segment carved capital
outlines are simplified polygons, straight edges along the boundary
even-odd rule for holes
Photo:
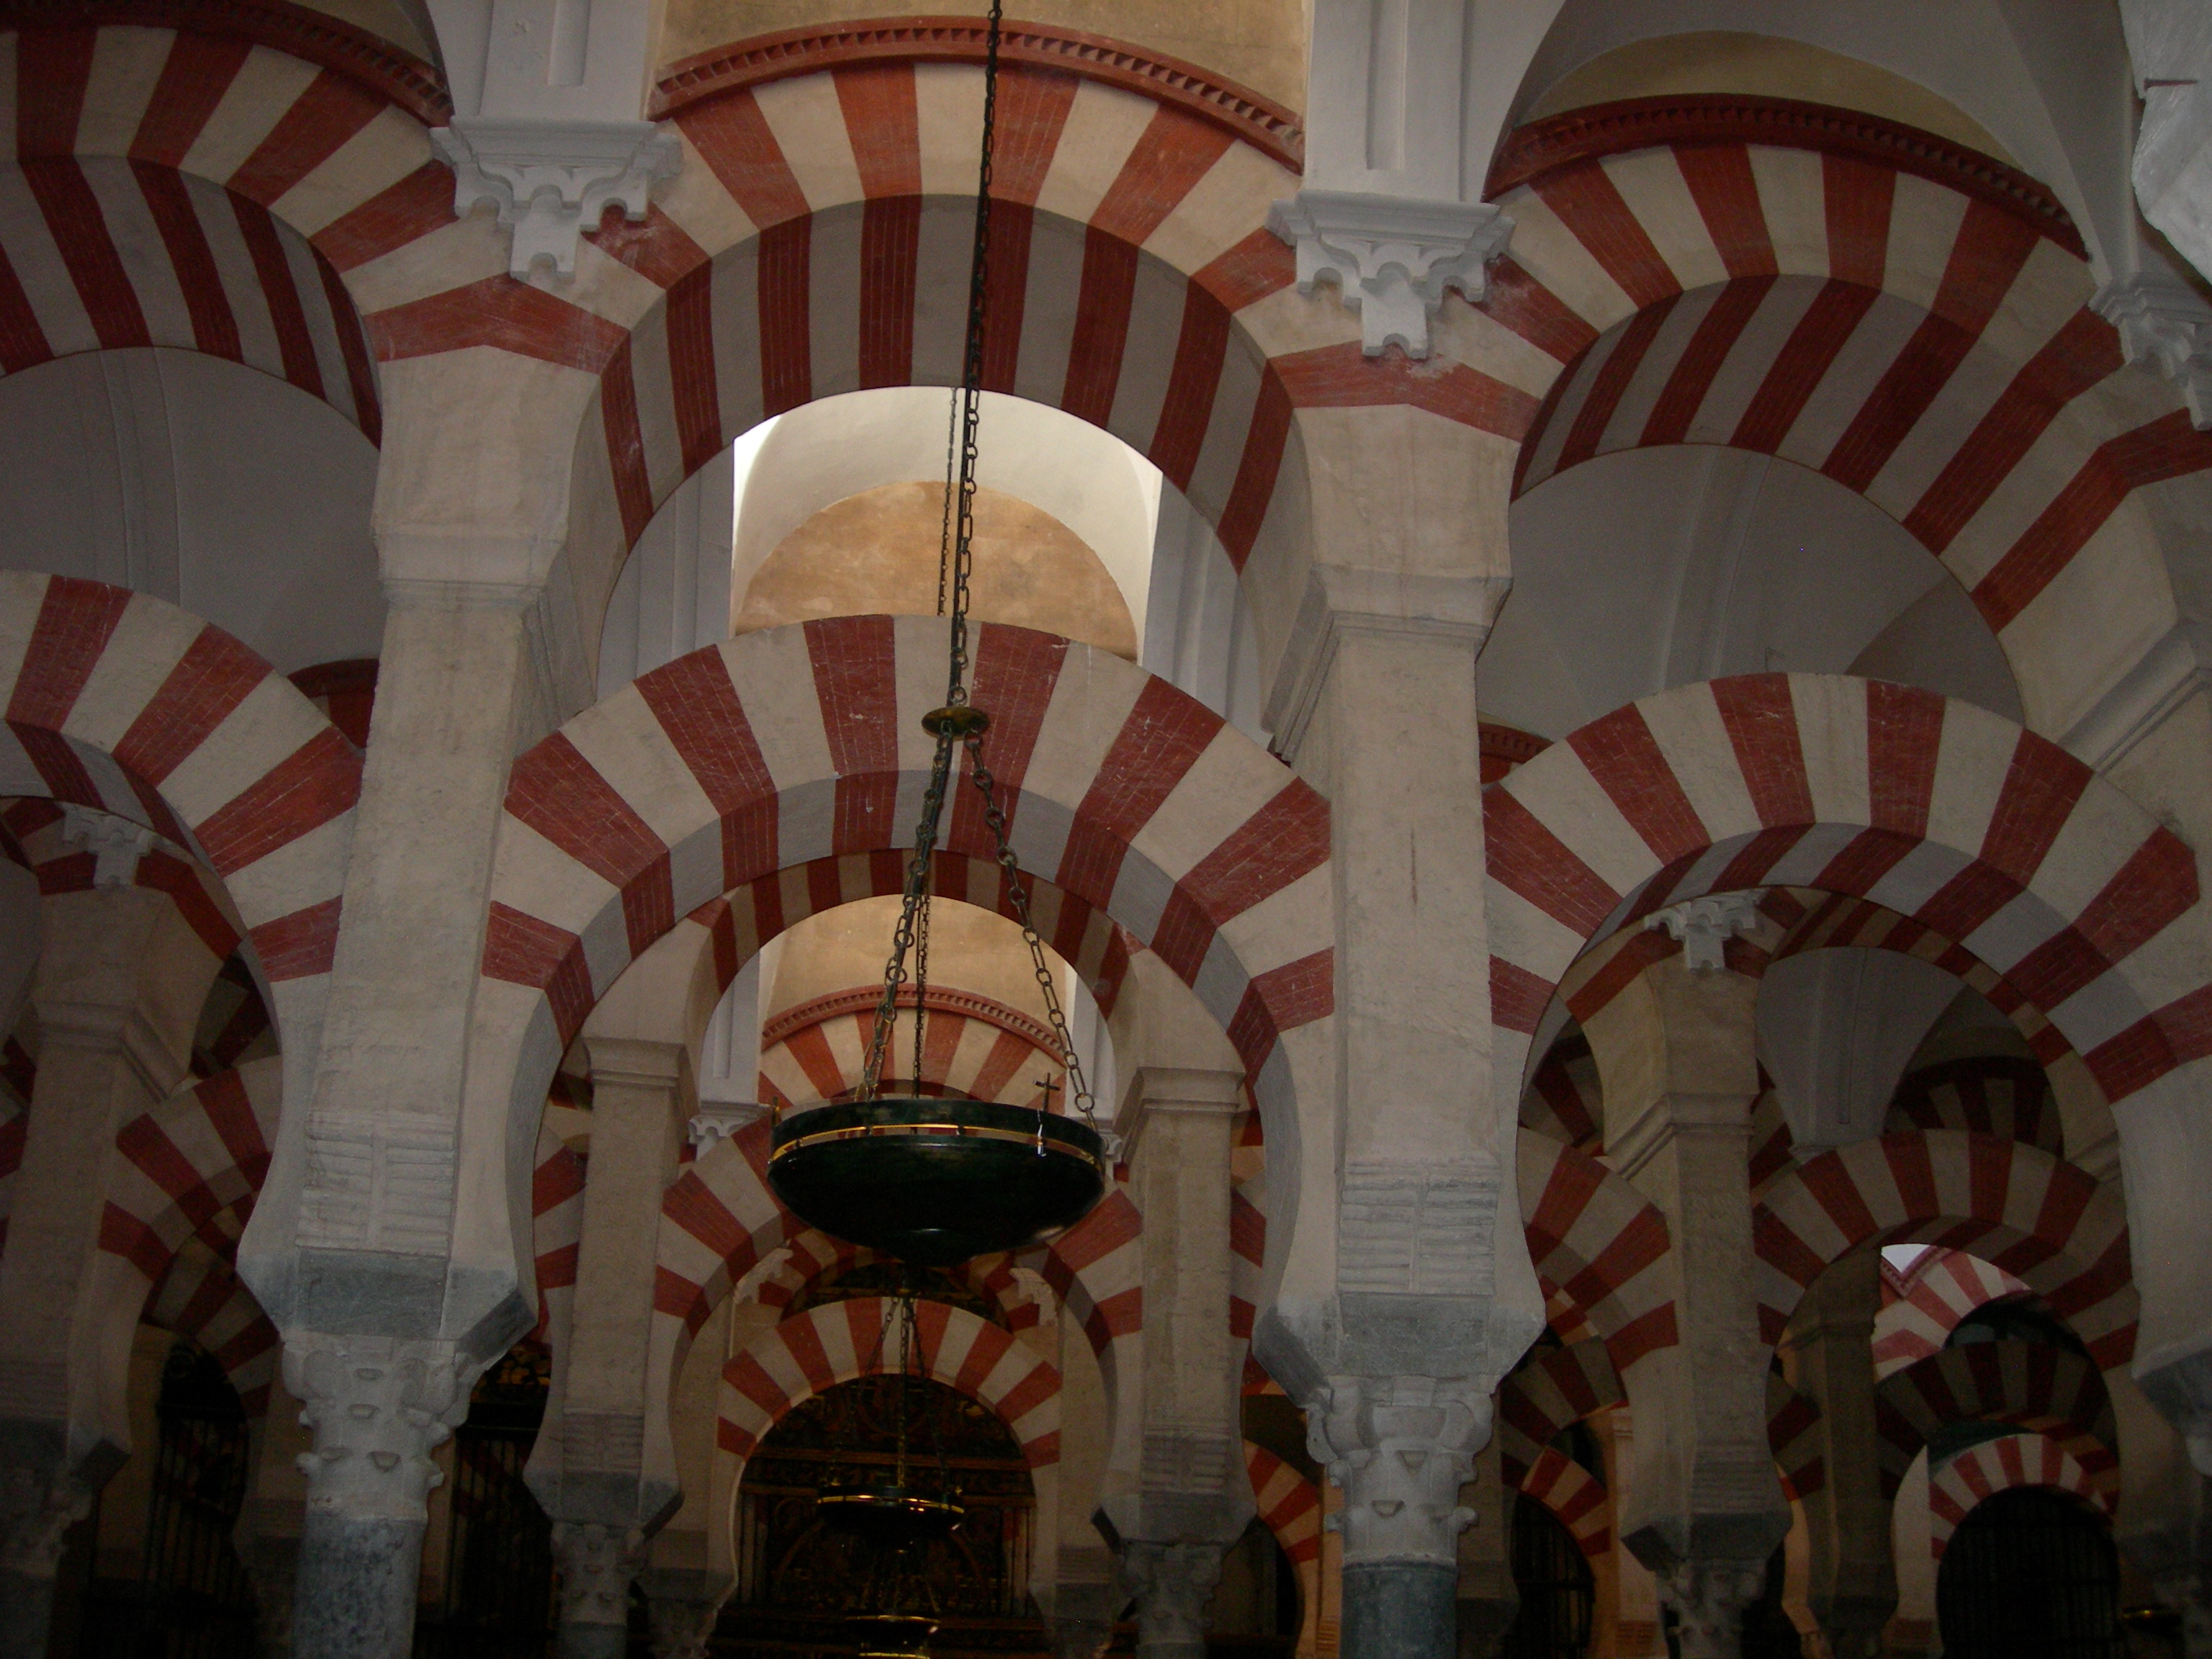
[[[1120,1566],[1124,1586],[1136,1601],[1140,1626],[1140,1645],[1150,1650],[1188,1648],[1192,1652],[1204,1651],[1206,1609],[1222,1570],[1224,1547],[1218,1542],[1131,1540],[1123,1547]]]
[[[553,1528],[553,1550],[562,1579],[562,1623],[574,1625],[627,1626],[629,1584],[638,1571],[645,1542],[641,1528],[613,1527],[594,1522],[556,1522]]]
[[[67,1529],[90,1513],[94,1492],[66,1473],[18,1465],[0,1469],[0,1570],[26,1578],[51,1580],[57,1575]]]
[[[687,1137],[698,1158],[703,1159],[725,1140],[730,1139],[767,1114],[769,1109],[762,1103],[748,1102],[702,1102],[700,1110],[687,1121]]]
[[[466,1413],[471,1385],[480,1369],[450,1343],[304,1332],[288,1335],[284,1349],[284,1386],[302,1405],[301,1421],[313,1433],[313,1449],[296,1460],[308,1483],[307,1508],[358,1520],[423,1521],[428,1492],[443,1479],[429,1455]]]
[[[1457,1536],[1475,1517],[1457,1502],[1461,1487],[1472,1479],[1474,1454],[1489,1439],[1493,1397],[1467,1379],[1401,1376],[1333,1378],[1322,1398],[1308,1404],[1310,1448],[1345,1494],[1345,1507],[1331,1522],[1342,1533],[1346,1566],[1395,1562],[1455,1565]]]
[[[140,859],[155,849],[158,839],[150,830],[121,817],[64,802],[62,836],[66,843],[82,847],[95,855],[94,889],[101,890],[134,886]]]
[[[1759,1596],[1765,1583],[1765,1562],[1724,1559],[1686,1559],[1657,1573],[1658,1593],[1662,1602],[1676,1613],[1681,1659],[1734,1659],[1741,1649],[1742,1617],[1747,1607]]]
[[[2141,273],[2102,286],[2090,300],[2091,308],[2117,327],[2126,361],[2163,376],[2182,393],[2197,430],[2212,430],[2212,307],[2179,279],[2156,273]]]
[[[1645,919],[1646,931],[1662,928],[1683,945],[1686,966],[1693,973],[1715,972],[1724,968],[1724,944],[1730,936],[1751,933],[1759,924],[1758,903],[1764,894],[1758,891],[1714,894],[1663,908]]]
[[[633,223],[646,217],[652,185],[675,176],[683,155],[678,138],[647,122],[574,121],[460,117],[430,135],[439,154],[455,171],[455,214],[465,217],[479,203],[490,202],[511,233],[510,273],[525,280],[540,261],[550,264],[557,278],[573,276],[580,234],[596,228],[606,207],[619,202]]]
[[[1360,316],[1364,355],[1376,356],[1394,343],[1415,360],[1430,356],[1430,327],[1448,289],[1458,289],[1470,301],[1480,301],[1486,291],[1486,263],[1504,252],[1514,222],[1492,205],[1416,199],[1369,193],[1303,190],[1296,198],[1273,204],[1268,228],[1296,249],[1298,290],[1310,295],[1320,282],[1334,282],[1345,304]]]

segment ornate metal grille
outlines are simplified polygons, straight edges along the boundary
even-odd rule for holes
[[[1587,1559],[1571,1533],[1540,1503],[1525,1495],[1516,1495],[1514,1508],[1511,1565],[1521,1605],[1499,1650],[1504,1659],[1583,1659],[1588,1651],[1595,1607],[1595,1578]]]
[[[1940,1567],[1936,1595],[1939,1623],[1946,1659],[2118,1659],[2128,1650],[2119,1622],[2118,1561],[2113,1544],[2104,1523],[2073,1499],[2047,1489],[2026,1487],[1997,1492],[1974,1508],[1954,1533]]]
[[[486,1375],[472,1397],[469,1416],[456,1433],[443,1603],[417,1621],[416,1659],[544,1659],[555,1621],[551,1523],[524,1483],[523,1472],[544,1412],[550,1366],[547,1355],[519,1348]]]

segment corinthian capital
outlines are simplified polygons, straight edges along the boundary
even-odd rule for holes
[[[1336,1520],[1343,1535],[1346,1566],[1394,1562],[1422,1562],[1449,1566],[1455,1563],[1455,1540],[1475,1517],[1458,1503],[1459,1489],[1472,1478],[1474,1455],[1490,1437],[1492,1397],[1469,1380],[1400,1376],[1377,1378],[1332,1377],[1322,1401],[1309,1409],[1309,1444],[1345,1495],[1345,1507]]]
[[[302,1402],[301,1422],[313,1431],[313,1449],[297,1462],[308,1480],[308,1508],[359,1520],[423,1521],[428,1492],[443,1479],[429,1455],[466,1413],[471,1384],[480,1368],[450,1344],[389,1338],[334,1335],[310,1332],[289,1335],[284,1348],[285,1387]]]

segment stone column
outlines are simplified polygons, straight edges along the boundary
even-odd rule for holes
[[[299,1458],[308,1487],[299,1551],[293,1632],[295,1653],[318,1659],[397,1659],[410,1651],[428,1492],[443,1478],[430,1454],[465,1416],[471,1385],[483,1366],[453,1345],[407,1339],[299,1332],[288,1336],[284,1357],[285,1386],[302,1404],[301,1419],[313,1431],[313,1448]]]
[[[660,1200],[676,1169],[683,1128],[694,1104],[690,1061],[684,1043],[614,1036],[586,1028],[593,1093],[592,1132],[570,1329],[557,1358],[559,1395],[527,1472],[531,1486],[555,1522],[555,1547],[564,1583],[557,1650],[562,1659],[616,1659],[627,1651],[629,1584],[641,1564],[646,1537],[672,1513],[682,1495],[672,1480],[646,1469],[647,1373]]]
[[[1282,647],[1267,715],[1279,749],[1331,804],[1334,902],[1334,1119],[1317,1106],[1299,1125],[1296,1238],[1283,1259],[1282,1288],[1255,1328],[1255,1346],[1271,1373],[1307,1411],[1315,1452],[1345,1493],[1343,1646],[1347,1659],[1438,1659],[1455,1651],[1458,1493],[1490,1432],[1493,1389],[1543,1326],[1543,1303],[1516,1220],[1514,1155],[1519,1079],[1494,1080],[1474,664],[1507,586],[1504,529],[1512,459],[1509,443],[1405,405],[1299,413],[1299,430],[1313,483],[1312,545],[1334,562],[1316,564]]]
[[[1623,1542],[1655,1572],[1662,1601],[1676,1613],[1682,1659],[1735,1659],[1744,1608],[1761,1593],[1767,1559],[1790,1525],[1766,1437],[1765,1349],[1756,1325],[1748,1167],[1750,1109],[1759,1091],[1753,1039],[1758,982],[1724,967],[1722,945],[1728,932],[1749,920],[1750,902],[1705,899],[1663,918],[1686,948],[1650,967],[1583,1026],[1603,1079],[1607,1147],[1615,1167],[1658,1206],[1668,1221],[1680,1346],[1651,1353],[1626,1376],[1635,1415],[1634,1461],[1620,1527]]]
[[[1231,1132],[1243,1082],[1238,1072],[1141,1065],[1132,1077],[1120,1121],[1133,1139],[1132,1177],[1145,1228],[1141,1448],[1139,1492],[1109,1499],[1104,1506],[1121,1538],[1121,1577],[1138,1602],[1139,1652],[1148,1659],[1204,1659],[1206,1611],[1226,1551],[1242,1534],[1254,1507],[1241,1447],[1239,1376],[1242,1352],[1230,1329]]]
[[[1832,1659],[1875,1659],[1898,1600],[1890,1503],[1882,1496],[1878,1468],[1873,1333],[1881,1303],[1880,1254],[1871,1249],[1835,1262],[1814,1282],[1781,1341],[1785,1375],[1822,1413],[1819,1431],[1826,1478],[1820,1490],[1803,1501],[1809,1546],[1808,1603],[1828,1640]]]
[[[128,1323],[120,1352],[112,1351],[118,1322],[104,1299],[95,1263],[118,1129],[166,1097],[185,1073],[193,1026],[218,963],[164,891],[131,884],[155,837],[132,823],[72,809],[72,819],[100,856],[95,888],[43,899],[42,947],[31,991],[44,1039],[0,1271],[0,1656],[44,1659],[64,1533],[88,1513],[99,1489],[128,1455]]]

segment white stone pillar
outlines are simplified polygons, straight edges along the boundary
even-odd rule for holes
[[[1743,1611],[1761,1592],[1767,1560],[1791,1521],[1766,1439],[1765,1351],[1756,1324],[1748,1163],[1751,1107],[1759,1092],[1753,1033],[1758,982],[1721,966],[1720,942],[1685,936],[1685,953],[1654,964],[1583,1025],[1603,1081],[1607,1152],[1614,1167],[1656,1203],[1668,1220],[1680,1345],[1650,1355],[1626,1378],[1636,1419],[1635,1461],[1620,1523],[1621,1540],[1655,1572],[1662,1601],[1676,1613],[1682,1659],[1735,1659]],[[1733,918],[1719,911],[1687,925],[1728,928]]]
[[[1881,1255],[1870,1250],[1835,1262],[1814,1283],[1779,1345],[1787,1378],[1821,1411],[1819,1431],[1826,1478],[1820,1490],[1802,1500],[1809,1544],[1808,1603],[1828,1640],[1832,1659],[1875,1659],[1899,1600],[1890,1505],[1881,1489],[1872,1340],[1881,1300]]]
[[[6,1659],[44,1659],[63,1538],[128,1454],[128,1328],[121,1352],[110,1351],[118,1327],[101,1297],[94,1267],[118,1128],[164,1099],[185,1073],[195,1023],[218,963],[165,891],[132,885],[137,860],[154,839],[137,826],[90,813],[101,869],[94,890],[52,895],[42,900],[42,947],[30,994],[40,1024],[42,1047],[0,1271],[0,1654]]]

